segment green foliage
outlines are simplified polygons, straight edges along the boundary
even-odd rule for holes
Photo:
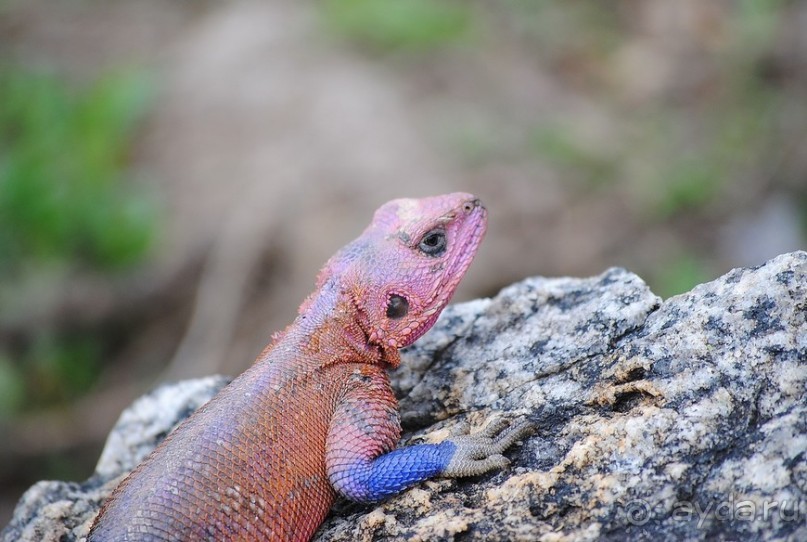
[[[63,403],[81,396],[93,385],[99,372],[102,358],[102,343],[98,338],[90,334],[53,334],[42,332],[35,337],[32,344],[15,353],[16,360],[0,352],[0,421],[23,409],[28,409]]]
[[[779,20],[782,15],[782,7],[786,0],[742,0],[737,3],[736,15],[734,23],[737,40],[737,51],[746,54],[750,51],[765,49],[770,45],[771,38],[777,30]]]
[[[718,188],[722,180],[723,173],[715,162],[700,156],[689,159],[682,159],[669,164],[662,173],[663,177],[660,181],[660,195],[655,211],[659,218],[665,218],[686,210],[695,209],[708,204],[718,192]]]
[[[714,273],[710,272],[704,259],[690,253],[683,253],[661,266],[652,274],[651,289],[663,298],[667,298],[690,290],[697,285],[705,282],[714,278]]]
[[[20,371],[13,365],[11,360],[0,353],[0,419],[8,416],[19,408],[23,402],[25,385]]]
[[[592,59],[600,59],[608,55],[623,40],[624,32],[620,25],[619,11],[612,3],[595,1],[541,0],[504,0],[495,4],[495,9],[508,12],[511,16],[512,28],[519,34],[529,39],[540,53],[550,59],[558,60],[564,57],[572,57]]]
[[[322,12],[326,25],[338,33],[369,48],[384,51],[429,51],[448,44],[456,43],[467,37],[471,26],[471,14],[467,4],[445,0],[327,0],[324,4]]]
[[[125,184],[125,170],[137,121],[144,110],[148,95],[143,79],[130,75],[107,77],[82,90],[75,90],[55,77],[6,68],[0,70],[0,165],[0,273],[12,271],[25,261],[57,260],[85,264],[105,269],[118,268],[135,263],[145,255],[154,233],[154,208],[144,196]]]
[[[101,348],[99,342],[89,335],[72,335],[59,337],[44,335],[39,337],[31,349],[26,353],[23,364],[26,369],[27,386],[40,404],[57,403],[80,396],[92,385],[99,370],[101,359]]]
[[[561,127],[543,127],[533,131],[530,137],[529,147],[533,152],[554,165],[564,169],[570,174],[577,174],[580,180],[590,186],[598,186],[605,185],[615,180],[618,170],[618,165],[615,160],[591,149],[587,148],[571,134]]]
[[[138,121],[142,118],[150,93],[144,78],[133,74],[110,75],[85,86],[73,86],[54,76],[0,65],[0,267],[0,298],[22,284],[48,281],[49,276],[90,269],[96,272],[113,272],[138,263],[146,256],[155,233],[156,219],[155,204],[128,180],[128,167]],[[0,352],[0,417],[21,409],[57,403],[73,398],[88,390],[97,375],[105,339],[97,335],[28,330],[23,339]],[[0,311],[13,310],[7,303]]]

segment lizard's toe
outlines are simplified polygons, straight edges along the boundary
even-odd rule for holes
[[[482,430],[474,434],[457,436],[448,440],[456,447],[448,466],[442,475],[451,477],[472,476],[507,466],[510,462],[501,454],[521,438],[533,431],[534,426],[526,420],[522,420],[513,424],[499,416],[490,419]]]

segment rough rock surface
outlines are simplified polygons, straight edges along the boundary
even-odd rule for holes
[[[424,540],[807,540],[807,252],[782,255],[757,268],[736,270],[663,303],[637,276],[616,268],[590,279],[528,279],[507,288],[495,297],[449,307],[431,332],[406,352],[396,380],[408,442],[441,440],[458,422],[481,423],[492,410],[531,418],[540,430],[508,454],[514,463],[509,470],[466,480],[436,480],[421,484],[377,506],[367,507],[341,502],[316,536],[319,541]],[[227,382],[222,378],[207,378],[163,387],[135,402],[112,432],[95,475],[84,483],[40,482],[24,495],[1,540],[80,540],[113,484],[174,426]]]

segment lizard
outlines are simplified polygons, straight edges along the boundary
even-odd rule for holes
[[[487,226],[487,210],[477,197],[464,192],[418,199],[396,199],[379,207],[366,231],[331,257],[318,275],[315,291],[304,300],[293,323],[272,338],[253,365],[172,431],[149,456],[114,489],[91,526],[88,542],[211,540],[305,541],[311,538],[325,518],[337,496],[364,503],[380,501],[428,478],[474,476],[508,465],[503,452],[533,429],[528,421],[509,423],[500,418],[477,433],[452,436],[437,444],[425,443],[396,448],[401,435],[400,417],[387,372],[401,364],[399,349],[412,343],[433,326],[475,256]]]

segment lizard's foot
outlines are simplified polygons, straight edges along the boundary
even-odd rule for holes
[[[488,419],[484,428],[477,433],[458,436],[453,436],[446,441],[454,444],[456,448],[447,467],[441,474],[447,477],[461,477],[478,475],[492,470],[506,467],[510,462],[502,453],[517,441],[530,433],[534,430],[534,426],[527,420],[521,420],[512,424],[507,420],[498,416],[494,416]]]

